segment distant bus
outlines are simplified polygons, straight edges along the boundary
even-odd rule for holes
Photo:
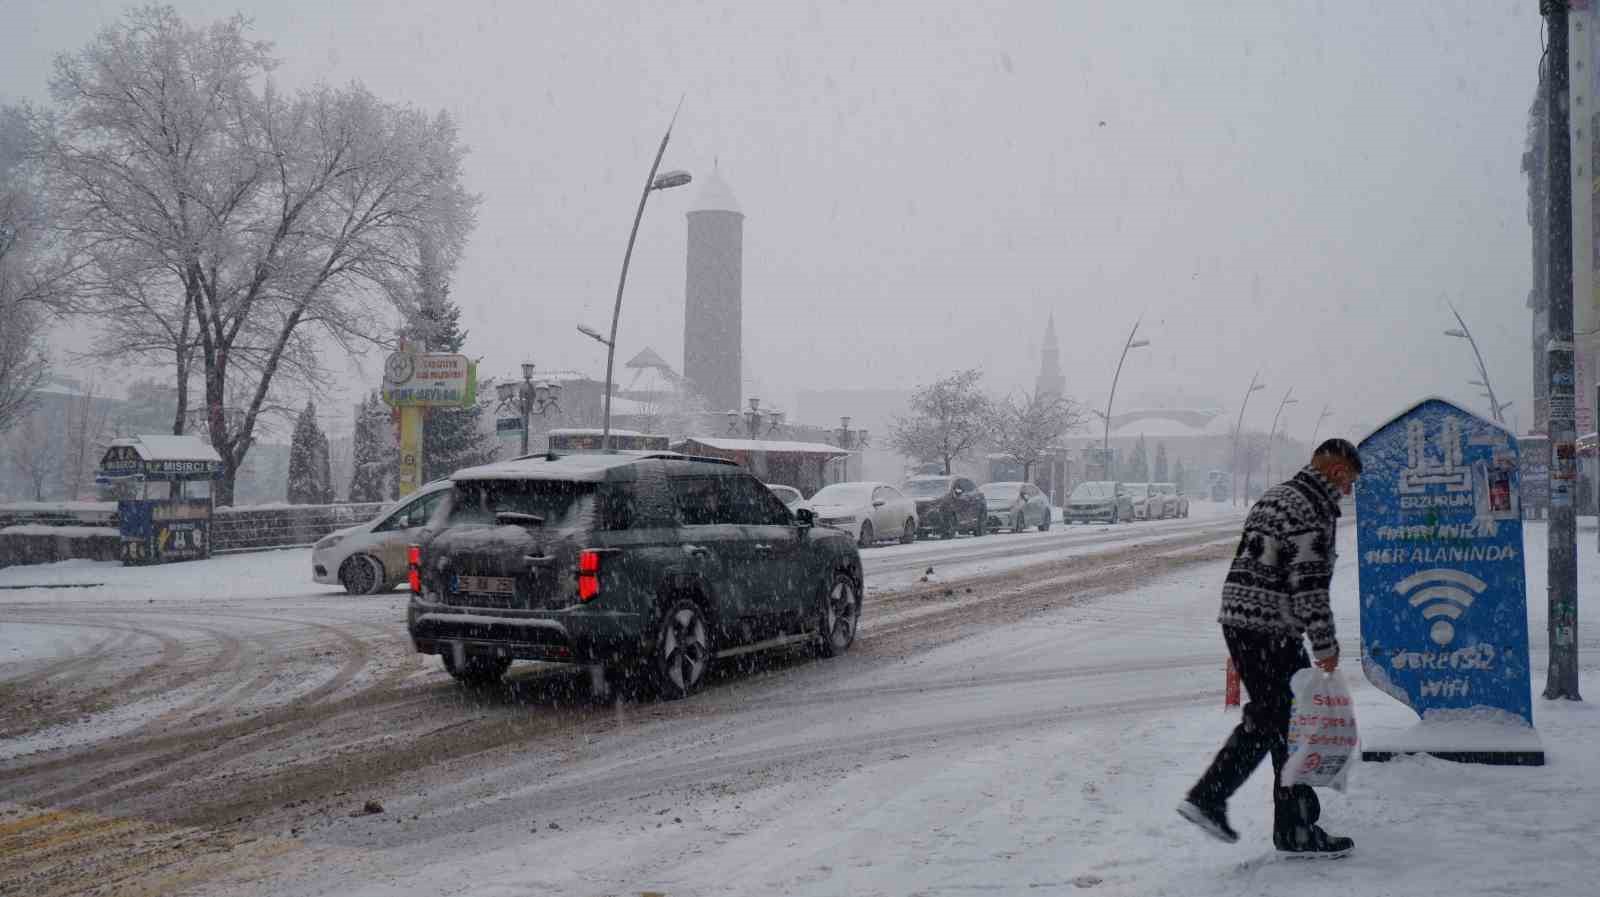
[[[559,453],[599,452],[603,449],[603,431],[599,429],[557,429],[547,433],[549,451]],[[646,434],[625,430],[612,430],[610,434],[610,448],[620,450],[666,451],[669,447],[669,436]]]

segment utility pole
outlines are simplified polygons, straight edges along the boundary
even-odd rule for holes
[[[1539,9],[1546,22],[1547,48],[1542,74],[1547,80],[1548,148],[1549,320],[1548,369],[1550,505],[1548,535],[1549,664],[1544,699],[1580,700],[1577,647],[1577,569],[1574,495],[1576,478],[1572,206],[1572,177],[1568,103],[1569,99],[1568,0],[1540,0]]]

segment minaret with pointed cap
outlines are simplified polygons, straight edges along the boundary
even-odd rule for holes
[[[1059,359],[1060,351],[1052,313],[1049,317],[1044,337],[1041,355],[1041,368],[1036,382],[1035,395],[1044,396],[1063,396],[1065,392],[1065,378],[1061,371]]]
[[[730,188],[715,166],[709,176],[703,179],[696,199],[687,215],[687,248],[683,374],[707,400],[710,408],[718,412],[741,407],[742,303],[742,226],[744,217]]]

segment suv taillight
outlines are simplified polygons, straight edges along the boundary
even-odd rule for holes
[[[601,562],[601,552],[594,550],[583,550],[578,556],[578,594],[581,601],[591,600],[600,594],[600,582],[599,578]]]
[[[420,546],[414,544],[407,547],[408,578],[410,590],[413,595],[420,595],[422,591],[420,574],[421,558]]]

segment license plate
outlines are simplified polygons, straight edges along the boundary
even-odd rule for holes
[[[463,575],[457,578],[455,592],[499,594],[510,595],[515,592],[514,579],[509,577],[496,577]]]

